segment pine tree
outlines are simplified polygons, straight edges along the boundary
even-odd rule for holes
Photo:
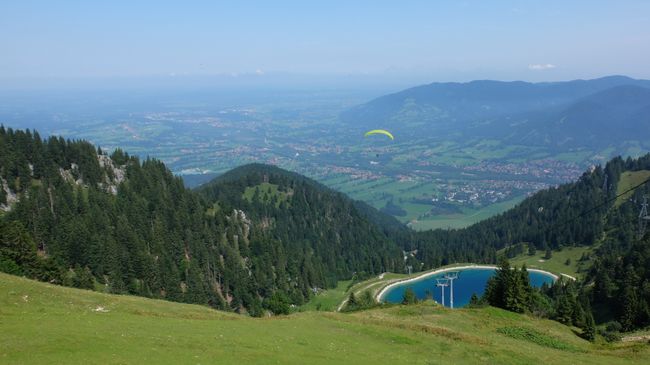
[[[525,312],[531,306],[531,296],[532,290],[525,264],[519,271],[517,268],[511,269],[510,265],[507,259],[503,259],[494,276],[488,280],[484,297],[490,305],[521,313]]]
[[[635,326],[635,322],[637,313],[638,299],[635,291],[633,287],[629,286],[626,286],[623,291],[622,306],[621,310],[620,321],[625,331],[631,331]]]
[[[351,291],[348,298],[347,305],[348,308],[355,309],[357,308],[359,304],[355,294],[354,291]]]
[[[582,331],[582,337],[588,340],[593,342],[595,340],[596,336],[596,327],[592,312],[591,314],[591,311],[587,311],[585,315],[584,326],[583,324]]]
[[[368,308],[372,307],[376,304],[374,299],[370,290],[367,290],[363,292],[361,300],[363,308]]]
[[[470,307],[476,307],[480,306],[480,301],[476,293],[473,293],[470,299],[469,306]]]
[[[488,280],[484,296],[490,305],[501,308],[506,308],[507,296],[506,292],[508,288],[506,287],[512,282],[511,278],[512,274],[509,261],[507,259],[503,258],[498,269],[496,269],[495,275]]]
[[[535,256],[537,251],[535,245],[531,243],[529,243],[528,246],[528,255],[530,256]]]
[[[6,260],[11,261],[18,265],[28,270],[34,269],[37,263],[36,250],[36,245],[22,223],[18,221],[13,221],[6,223],[0,220],[0,256]]]
[[[552,250],[549,248],[547,248],[545,252],[544,260],[548,260],[552,258]]]
[[[7,203],[7,199],[6,190],[5,192],[3,181],[0,180],[0,205],[6,204]]]
[[[407,288],[404,294],[403,301],[402,299],[402,304],[408,305],[411,304],[416,304],[418,301],[416,296],[415,293],[412,288]]]
[[[271,312],[277,315],[282,314],[289,314],[290,310],[290,306],[289,299],[284,293],[276,292],[266,301],[265,305]]]
[[[519,270],[513,269],[509,276],[509,280],[505,284],[505,292],[504,309],[519,313],[523,313],[528,307],[528,293],[527,289],[524,285],[524,277]]]
[[[568,325],[572,324],[574,308],[572,305],[567,293],[563,292],[557,300],[555,311],[555,319],[564,324]]]

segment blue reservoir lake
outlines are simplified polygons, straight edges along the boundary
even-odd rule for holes
[[[468,304],[473,293],[480,297],[484,292],[487,280],[495,274],[496,268],[478,267],[467,267],[465,268],[452,268],[411,281],[407,281],[394,284],[386,288],[381,294],[379,300],[383,302],[394,303],[401,303],[407,288],[412,288],[419,300],[425,299],[432,294],[436,302],[441,303],[441,288],[436,286],[436,279],[440,279],[444,278],[445,274],[454,271],[460,272],[458,278],[453,281],[454,301],[454,307],[456,308],[464,306]],[[541,287],[544,283],[551,285],[557,278],[553,275],[546,272],[534,270],[528,270],[531,285],[534,287]],[[444,295],[445,297],[444,306],[450,306],[450,287],[446,286]]]

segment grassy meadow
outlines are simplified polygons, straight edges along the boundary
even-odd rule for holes
[[[528,268],[533,268],[548,271],[557,274],[566,274],[574,277],[578,277],[582,274],[580,272],[583,267],[589,267],[589,262],[580,263],[580,259],[583,255],[593,251],[595,247],[582,247],[564,247],[560,250],[552,251],[552,257],[549,259],[545,259],[545,252],[541,250],[537,250],[536,254],[531,256],[527,254],[527,247],[523,254],[514,257],[509,260],[512,265],[520,266],[525,263]]]
[[[181,304],[135,297],[112,295],[50,285],[0,273],[0,364],[139,364],[146,363],[169,364],[414,364],[529,364],[534,363],[557,364],[645,364],[650,354],[650,346],[644,343],[592,344],[577,337],[572,329],[555,322],[537,319],[493,308],[449,310],[428,302],[412,306],[395,306],[348,314],[312,311],[277,317],[256,319],[212,310],[203,306]]]
[[[617,188],[617,196],[640,184],[646,180],[650,178],[650,171],[646,170],[642,170],[638,171],[628,171],[621,173],[619,182]],[[622,195],[617,198],[616,205],[618,206],[624,202],[632,196],[633,190],[627,193]]]

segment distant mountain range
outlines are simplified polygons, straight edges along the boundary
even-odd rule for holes
[[[638,80],[623,76],[611,76],[597,79],[560,82],[530,83],[526,82],[474,81],[467,83],[434,83],[408,89],[378,98],[348,110],[341,114],[341,119],[352,127],[365,128],[385,128],[407,137],[441,137],[450,136],[502,138],[511,142],[548,146],[552,148],[567,149],[582,147],[605,147],[618,145],[631,140],[648,139],[650,135],[649,121],[650,117],[650,80]]]

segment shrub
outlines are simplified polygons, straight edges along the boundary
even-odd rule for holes
[[[412,288],[407,288],[404,294],[404,297],[402,303],[403,304],[407,305],[412,304],[416,304],[418,300]]]

